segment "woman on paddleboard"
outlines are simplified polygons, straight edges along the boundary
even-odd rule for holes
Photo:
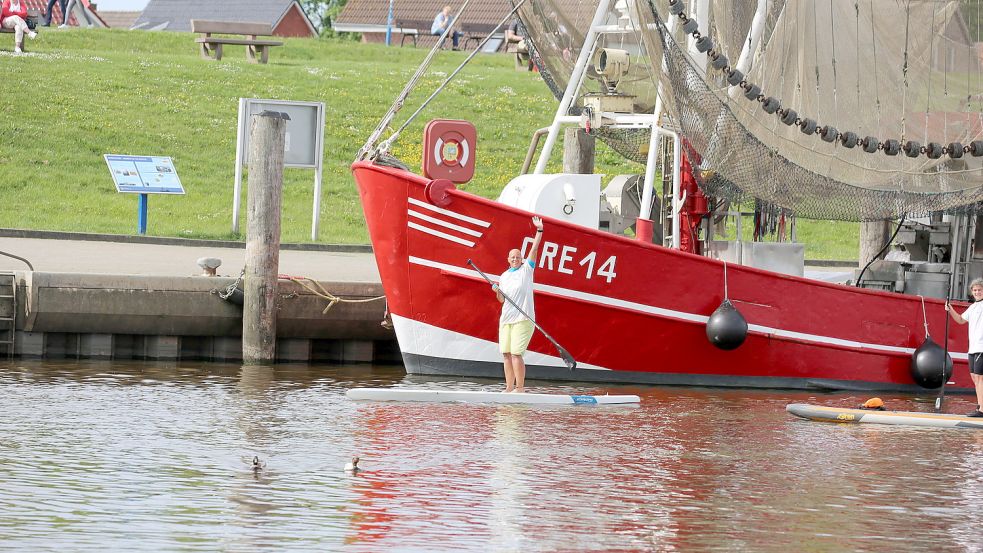
[[[983,417],[983,369],[983,278],[975,278],[970,285],[970,292],[974,299],[974,303],[967,308],[961,315],[947,302],[945,308],[950,314],[953,320],[959,324],[968,324],[969,349],[968,362],[971,377],[975,387],[978,404],[977,409],[967,416],[974,417]]]
[[[508,254],[509,267],[500,277],[499,284],[493,285],[498,301],[503,304],[500,320],[499,337],[506,381],[506,392],[524,392],[525,365],[522,357],[531,339],[534,329],[533,321],[535,317],[533,295],[533,272],[535,268],[537,255],[543,232],[543,223],[540,217],[534,215],[531,220],[536,229],[528,255],[524,260],[519,249],[511,249]],[[510,302],[506,302],[504,293],[527,314],[528,318]]]

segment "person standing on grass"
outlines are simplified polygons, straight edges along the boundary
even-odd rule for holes
[[[60,5],[62,16],[64,20],[67,20],[66,13],[66,6],[67,0],[48,0],[46,11],[45,19],[42,23],[43,26],[49,26],[53,18],[53,8],[56,3]]]
[[[84,4],[78,0],[68,0],[66,11],[63,12],[63,23],[57,28],[67,28],[70,15],[75,8],[78,7],[80,12],[87,23],[87,27],[93,27],[93,22],[87,12]],[[76,17],[76,21],[80,23],[79,19]]]
[[[983,369],[983,278],[975,278],[970,285],[970,292],[973,297],[974,301],[961,315],[946,301],[945,308],[949,313],[954,321],[959,324],[968,324],[969,351],[968,360],[970,375],[974,384],[978,403],[976,410],[967,415],[971,417],[983,417]]]
[[[0,26],[7,29],[13,29],[15,32],[15,53],[19,54],[23,53],[24,37],[26,35],[33,40],[38,34],[30,29],[27,24],[27,9],[26,0],[3,0],[0,10]]]
[[[525,366],[523,356],[533,335],[534,327],[531,318],[535,318],[533,291],[533,273],[536,263],[537,254],[543,232],[543,223],[541,217],[533,216],[532,221],[536,229],[528,256],[524,261],[518,248],[510,250],[507,258],[509,267],[500,277],[499,284],[493,285],[498,301],[503,304],[500,318],[499,329],[500,350],[503,356],[504,370],[506,381],[506,392],[516,392],[520,393],[524,391]],[[527,314],[528,318],[509,302],[505,301],[504,293]]]

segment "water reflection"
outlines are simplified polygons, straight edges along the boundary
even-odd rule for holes
[[[350,387],[386,385],[498,389],[498,382],[465,382],[404,376],[400,368],[279,366],[270,368],[207,364],[17,362],[0,366],[0,549],[19,550],[68,549],[156,550],[535,551],[576,550],[769,550],[808,547],[815,550],[981,551],[983,432],[812,423],[787,416],[783,406],[793,401],[855,406],[862,398],[845,395],[640,387],[544,386],[537,391],[636,393],[643,397],[640,408],[493,405],[357,403],[343,397]],[[900,396],[885,398],[890,407],[930,411],[933,406]],[[947,408],[955,413],[972,409],[968,396],[947,399]],[[342,469],[357,454],[363,470],[353,475]],[[254,471],[254,455],[265,466]]]

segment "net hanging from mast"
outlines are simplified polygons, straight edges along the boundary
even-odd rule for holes
[[[761,88],[757,99],[746,99],[744,88],[729,85],[726,72],[713,67],[712,60],[695,50],[679,24],[672,35],[665,22],[672,17],[666,0],[622,0],[615,3],[608,24],[630,19],[629,33],[605,36],[599,46],[625,48],[632,54],[632,71],[618,91],[634,95],[636,113],[652,113],[660,83],[668,118],[690,146],[684,149],[706,194],[734,201],[761,200],[812,219],[873,220],[940,211],[973,211],[983,199],[983,158],[967,152],[962,155],[928,155],[931,144],[967,146],[983,138],[983,77],[970,31],[960,11],[960,2],[924,1],[899,2],[790,0],[769,2],[760,41],[750,54],[751,64],[742,79]],[[519,10],[545,81],[559,99],[562,94],[598,2],[593,1],[537,1]],[[748,43],[756,3],[749,0],[711,1],[699,30],[734,67]],[[648,141],[648,130],[597,129],[599,137],[624,156],[644,163]],[[768,114],[761,106],[766,96],[797,112],[799,124],[783,124],[780,112]],[[861,141],[869,135],[881,148],[872,153],[865,152]],[[853,132],[862,144],[845,147],[843,135]],[[600,85],[590,79],[585,91],[600,91]],[[909,157],[903,149],[909,142],[917,147]],[[830,142],[820,137],[823,130],[832,132]],[[816,124],[807,135],[806,119]],[[896,156],[884,151],[897,147]]]

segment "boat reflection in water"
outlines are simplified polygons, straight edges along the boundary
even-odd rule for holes
[[[766,549],[810,542],[817,548],[863,549],[886,540],[903,550],[937,546],[932,542],[941,535],[949,546],[964,547],[981,542],[959,516],[960,509],[983,505],[983,492],[970,465],[953,472],[926,469],[946,450],[967,462],[983,451],[983,434],[963,431],[934,433],[911,429],[846,427],[803,421],[782,413],[786,402],[817,398],[803,393],[630,388],[643,398],[639,408],[607,407],[591,408],[358,402],[359,450],[372,450],[376,470],[357,482],[359,516],[354,516],[349,543],[377,549],[421,542],[451,549],[534,550],[632,549],[681,550]],[[409,378],[413,385],[460,389],[463,383]],[[899,499],[893,495],[917,481],[918,492]],[[822,401],[852,404],[853,397],[823,396]],[[889,397],[888,403],[910,405],[909,398]]]
[[[0,540],[8,550],[29,551],[52,549],[152,551],[186,549],[379,551],[736,550],[796,549],[806,542],[816,550],[873,550],[889,543],[894,551],[978,550],[983,494],[977,474],[983,439],[979,432],[815,423],[787,415],[784,405],[794,402],[857,406],[859,396],[687,388],[552,386],[530,381],[533,392],[637,393],[642,398],[639,407],[560,407],[373,403],[348,401],[344,391],[356,387],[396,386],[489,390],[501,384],[405,377],[400,367],[278,367],[258,370],[212,364],[116,362],[0,362],[0,476]],[[888,407],[931,411],[931,405],[912,402],[909,397],[884,395]],[[363,469],[353,476],[342,469],[356,454]],[[969,410],[967,398],[949,398],[952,409]],[[251,466],[254,455],[266,464],[258,475]]]

